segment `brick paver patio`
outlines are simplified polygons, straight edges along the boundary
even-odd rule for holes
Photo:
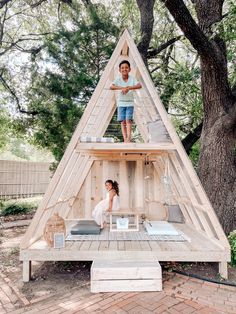
[[[6,313],[17,314],[24,313],[28,314],[39,313],[46,313],[55,314],[66,313],[70,314],[75,313],[115,313],[119,314],[126,313],[140,314],[157,313],[167,313],[174,314],[181,313],[185,314],[192,313],[208,314],[213,313],[236,313],[236,287],[227,286],[208,282],[175,274],[166,274],[164,277],[164,288],[162,292],[123,293],[104,293],[94,294],[90,293],[88,286],[79,289],[63,292],[59,295],[53,295],[46,299],[40,299],[29,302],[25,297],[11,282],[5,275],[1,274],[0,279],[0,313]]]

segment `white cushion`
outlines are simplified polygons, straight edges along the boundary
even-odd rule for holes
[[[178,231],[173,227],[173,225],[165,221],[149,221],[151,222],[144,221],[144,226],[149,236],[150,235],[179,235]]]

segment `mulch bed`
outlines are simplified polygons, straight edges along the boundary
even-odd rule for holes
[[[36,211],[37,210],[33,210],[28,213],[26,214],[11,215],[5,216],[1,216],[0,219],[2,222],[11,222],[19,220],[27,220],[32,219]]]

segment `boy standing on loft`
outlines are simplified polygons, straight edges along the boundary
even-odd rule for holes
[[[132,70],[131,69],[129,61],[123,60],[119,65],[119,70],[122,76],[117,77],[109,89],[114,90],[120,90],[118,97],[117,104],[117,119],[121,124],[121,129],[125,144],[131,142],[131,132],[133,116],[134,106],[134,99],[133,90],[138,89],[142,87],[140,83],[136,81],[136,79],[128,73]]]

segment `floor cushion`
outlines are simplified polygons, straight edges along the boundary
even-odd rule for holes
[[[144,226],[149,236],[150,235],[179,235],[179,232],[169,223],[165,221],[144,221]]]
[[[100,234],[101,229],[100,226],[97,225],[95,221],[91,220],[79,220],[76,224],[72,226],[70,232],[72,235],[89,234],[96,234],[94,235]]]

